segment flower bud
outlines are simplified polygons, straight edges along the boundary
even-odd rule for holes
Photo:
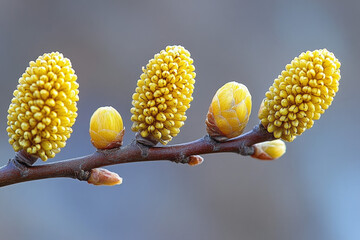
[[[213,98],[209,108],[206,120],[207,130],[208,134],[213,138],[218,141],[224,141],[241,135],[248,122],[251,111],[252,102],[251,101],[251,95],[246,86],[242,84],[235,82],[228,82],[218,90]]]
[[[133,123],[131,130],[139,133],[140,137],[146,139],[150,141],[141,141],[144,143],[158,143],[167,144],[174,137],[178,134],[186,119],[185,111],[190,107],[190,103],[193,99],[192,94],[194,89],[195,75],[193,61],[189,52],[181,46],[167,46],[166,49],[155,55],[149,62],[146,67],[142,69],[143,73],[137,83],[137,87],[132,97],[133,98],[131,111],[132,115],[131,119]]]
[[[89,131],[92,143],[96,148],[101,149],[108,149],[118,147],[122,145],[123,138],[124,134],[123,122],[121,116],[117,111],[117,110],[110,106],[111,107],[101,107],[96,110],[93,114],[90,120],[90,126]]]
[[[116,173],[110,171],[106,169],[100,168],[94,168],[96,169],[92,169],[90,175],[89,179],[86,181],[90,184],[97,185],[105,185],[109,186],[118,185],[122,183],[122,178]]]
[[[273,160],[281,157],[286,151],[286,147],[285,143],[281,140],[277,139],[277,140],[263,142],[253,145],[254,149],[255,150],[253,155],[250,156],[261,160]]]
[[[77,77],[69,59],[64,57],[60,52],[52,52],[38,57],[36,61],[31,61],[25,72],[18,80],[19,84],[13,94],[14,96],[9,107],[8,112],[7,130],[9,138],[9,142],[15,151],[17,152],[23,149],[26,153],[41,158],[44,162],[49,158],[53,158],[65,145],[72,132],[72,127],[76,120],[77,114],[78,89],[79,85],[76,81]]]
[[[331,104],[338,90],[340,75],[340,63],[334,54],[323,48],[322,50],[308,51],[293,59],[281,73],[267,92],[260,108],[258,116],[263,126],[277,138],[281,138],[287,141],[293,141],[295,137],[301,135],[306,129],[310,129],[314,125],[314,120],[318,120],[320,117]]]
[[[189,160],[188,164],[191,166],[195,166],[200,164],[204,161],[203,157],[202,157],[199,155],[191,155],[190,157],[189,155]]]

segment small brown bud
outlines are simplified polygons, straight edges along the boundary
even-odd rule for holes
[[[188,164],[191,166],[195,166],[200,164],[204,161],[203,157],[202,157],[199,155],[191,155],[190,157],[189,155],[189,160]]]
[[[122,183],[122,178],[116,173],[110,171],[106,169],[100,168],[96,168],[91,170],[90,176],[87,182],[90,184],[97,185],[105,185],[109,186],[118,185]]]

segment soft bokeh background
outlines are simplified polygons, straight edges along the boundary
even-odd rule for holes
[[[265,92],[288,62],[302,51],[326,48],[334,52],[341,62],[341,87],[332,106],[313,128],[289,145],[285,156],[273,162],[263,162],[233,154],[206,155],[203,165],[192,167],[166,162],[136,163],[108,167],[124,178],[123,184],[116,187],[97,187],[69,179],[53,179],[18,184],[0,189],[0,239],[12,240],[25,239],[43,240],[54,239],[208,239],[295,240],[310,239],[345,240],[360,239],[360,161],[358,152],[360,129],[357,121],[360,117],[358,101],[360,82],[358,78],[360,49],[360,1],[256,1],[248,0],[198,1],[192,0],[170,1],[26,1],[0,0],[0,70],[1,74],[0,103],[0,133],[1,166],[14,154],[7,141],[6,124],[7,109],[18,79],[24,71],[29,62],[45,52],[60,51],[71,60],[78,76],[80,87],[79,115],[67,147],[50,162],[88,154],[94,151],[88,137],[88,122],[93,111],[99,106],[112,105],[122,114],[127,131],[125,143],[129,143],[133,137],[130,118],[131,96],[143,65],[166,45],[181,44],[190,51],[195,62],[197,76],[196,89],[186,124],[172,143],[178,143],[193,140],[205,134],[204,118],[211,99],[216,90],[227,81],[235,80],[246,84],[253,97],[253,110],[248,129],[257,124],[257,110]]]

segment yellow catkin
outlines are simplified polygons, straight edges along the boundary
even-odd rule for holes
[[[9,107],[8,112],[7,130],[9,138],[9,142],[15,151],[23,149],[28,153],[39,157],[44,161],[55,156],[66,143],[72,132],[72,126],[75,122],[77,115],[77,110],[76,103],[79,99],[78,94],[79,93],[77,79],[74,71],[68,58],[64,58],[62,54],[58,52],[54,52],[38,57],[36,61],[31,61],[24,74],[19,79],[17,88],[13,94],[14,96]]]
[[[277,78],[266,94],[266,98],[263,101],[258,114],[260,120],[263,126],[277,138],[281,138],[287,141],[293,141],[295,137],[300,135],[307,129],[311,128],[316,120],[320,117],[331,104],[339,86],[340,74],[340,63],[334,54],[323,48],[322,50],[308,51],[293,59],[290,64],[286,65],[286,69]]]
[[[194,89],[195,77],[196,75],[194,71],[193,59],[190,57],[190,53],[183,46],[167,46],[166,49],[155,55],[149,62],[146,67],[142,69],[143,73],[137,83],[137,87],[132,97],[133,98],[131,111],[133,124],[131,129],[135,132],[139,132],[143,138],[151,138],[163,144],[167,144],[174,137],[180,132],[180,127],[184,125],[186,118],[185,112],[190,107],[190,103],[193,99],[192,94]]]
[[[123,135],[123,122],[121,116],[115,108],[111,107],[99,107],[93,114],[90,120],[89,134],[90,134],[92,144],[99,149],[103,149],[116,147],[122,145]]]
[[[242,84],[233,81],[226,84],[219,89],[214,96],[210,105],[206,120],[207,130],[210,136],[219,141],[224,141],[228,139],[236,137],[242,134],[248,122],[251,111],[252,102],[251,99],[251,95],[246,86]]]

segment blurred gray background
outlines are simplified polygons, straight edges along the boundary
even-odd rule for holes
[[[233,154],[206,155],[203,165],[192,167],[166,162],[136,163],[108,167],[124,178],[123,184],[115,187],[97,187],[70,179],[51,179],[18,184],[0,189],[0,239],[8,240],[29,239],[39,240],[60,239],[201,239],[300,240],[304,239],[349,240],[360,239],[360,162],[358,150],[360,130],[359,123],[360,113],[358,104],[360,40],[360,1],[234,1],[207,1],[203,0],[161,1],[24,1],[0,0],[0,70],[1,74],[0,103],[0,133],[1,166],[15,154],[7,141],[6,124],[7,109],[18,79],[30,62],[46,52],[59,51],[71,60],[80,84],[79,116],[73,128],[74,132],[67,145],[51,162],[92,153],[94,149],[89,141],[88,124],[92,112],[100,106],[112,105],[122,114],[126,129],[125,144],[132,140],[130,114],[131,98],[142,68],[152,56],[168,45],[181,44],[191,52],[197,72],[194,100],[188,112],[188,120],[178,136],[170,143],[174,144],[197,139],[205,134],[204,118],[213,95],[218,88],[228,81],[238,81],[248,86],[253,98],[253,110],[247,130],[258,123],[257,111],[264,94],[277,76],[292,59],[303,51],[325,48],[333,52],[342,63],[340,90],[330,108],[312,128],[287,146],[287,155],[275,161],[265,162]]]

